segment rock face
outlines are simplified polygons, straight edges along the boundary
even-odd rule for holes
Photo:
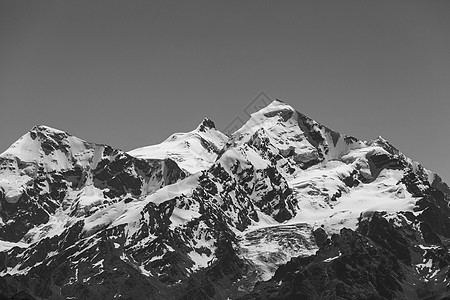
[[[137,149],[127,153],[104,145],[89,143],[64,132],[44,126],[36,126],[0,155],[0,299],[444,299],[449,298],[450,188],[439,176],[406,157],[385,139],[362,141],[327,128],[280,101],[276,101],[255,113],[245,125],[230,136],[220,133],[211,120],[206,119],[192,132],[174,134],[161,144]]]

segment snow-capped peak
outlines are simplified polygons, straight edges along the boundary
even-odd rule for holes
[[[350,150],[364,146],[365,144],[357,139],[332,130],[297,111],[291,106],[278,99],[272,102],[267,106],[252,114],[249,120],[238,130],[233,134],[231,146],[246,143],[252,140],[254,135],[264,132],[269,142],[274,148],[279,149],[281,155],[285,156],[286,152],[296,156],[296,160],[301,160],[306,165],[326,160],[339,158]]]
[[[160,144],[147,146],[129,151],[128,154],[137,158],[146,159],[162,159],[169,158],[175,161],[183,169],[192,174],[208,168],[214,163],[219,152],[228,140],[228,137],[216,129],[213,121],[206,117],[194,130],[184,133],[175,133],[170,136]]]
[[[74,161],[82,160],[83,153],[96,146],[96,144],[90,144],[85,141],[60,130],[44,125],[35,126],[15,142],[5,151],[0,156],[4,158],[15,158],[23,162],[30,163],[34,163],[40,165],[49,170],[58,170],[70,168]]]
[[[42,132],[42,133],[46,132],[52,134],[61,134],[70,135],[66,132],[46,125],[36,125],[29,131],[34,132]]]
[[[245,131],[261,125],[265,128],[264,123],[273,123],[269,125],[275,125],[274,123],[282,120],[286,122],[294,115],[295,109],[289,105],[286,104],[280,100],[274,100],[270,104],[256,112],[251,114],[250,119],[246,122],[242,128],[236,131],[235,134],[238,135]],[[270,120],[274,121],[274,122],[270,122]]]
[[[283,101],[279,99],[275,99],[265,107],[262,108],[258,111],[253,114],[259,114],[264,113],[262,114],[280,111],[284,110],[288,110],[295,111],[295,109],[291,106]]]
[[[206,117],[203,120],[196,129],[198,131],[204,132],[208,130],[215,129],[216,129],[215,124],[212,120]]]

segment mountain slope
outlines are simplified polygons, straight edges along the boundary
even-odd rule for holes
[[[184,178],[186,174],[171,159],[146,161],[133,158],[123,152],[104,145],[89,143],[61,131],[44,126],[36,126],[0,155],[0,184],[2,225],[0,229],[0,238],[5,241],[20,241],[29,242],[37,240],[47,234],[55,234],[62,231],[65,226],[77,218],[86,218],[99,209],[122,200],[129,196],[137,196],[149,193],[163,186]]]
[[[160,144],[143,147],[129,151],[128,154],[135,157],[143,159],[162,159],[169,158],[175,161],[183,169],[192,174],[209,168],[214,162],[220,149],[222,148],[228,137],[216,129],[214,122],[206,117],[199,126],[192,131],[185,133],[176,133],[172,135]]]
[[[448,246],[450,235],[450,190],[439,176],[411,160],[382,138],[366,142],[334,131],[307,117],[281,101],[276,100],[253,115],[245,125],[229,137],[216,130],[212,121],[206,119],[192,132],[174,135],[159,145],[144,147],[125,153],[107,146],[89,143],[60,131],[42,126],[34,128],[0,156],[1,217],[0,236],[0,293],[5,296],[26,295],[35,299],[238,299],[422,299],[446,294],[449,263]]]

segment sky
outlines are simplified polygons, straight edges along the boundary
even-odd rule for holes
[[[53,1],[2,0],[0,4],[0,152],[6,150],[11,144],[35,125],[43,124],[63,130],[88,141],[107,144],[127,151],[138,147],[159,143],[173,133],[191,131],[206,117],[212,118],[219,130],[226,130],[234,119],[247,119],[246,108],[263,93],[272,98],[278,98],[319,122],[335,130],[367,141],[381,135],[408,156],[441,175],[449,183],[450,176],[450,1],[233,1]]]

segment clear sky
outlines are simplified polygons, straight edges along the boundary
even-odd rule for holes
[[[2,0],[0,4],[0,153],[36,124],[45,124],[63,130],[89,141],[107,144],[125,150],[160,142],[172,133],[192,130],[206,116],[214,120],[219,130],[223,129],[238,116],[242,118],[245,107],[261,92],[282,100],[303,113],[335,130],[368,140],[381,135],[410,157],[442,175],[446,181],[450,182],[450,1],[250,1],[61,1],[38,1]]]

